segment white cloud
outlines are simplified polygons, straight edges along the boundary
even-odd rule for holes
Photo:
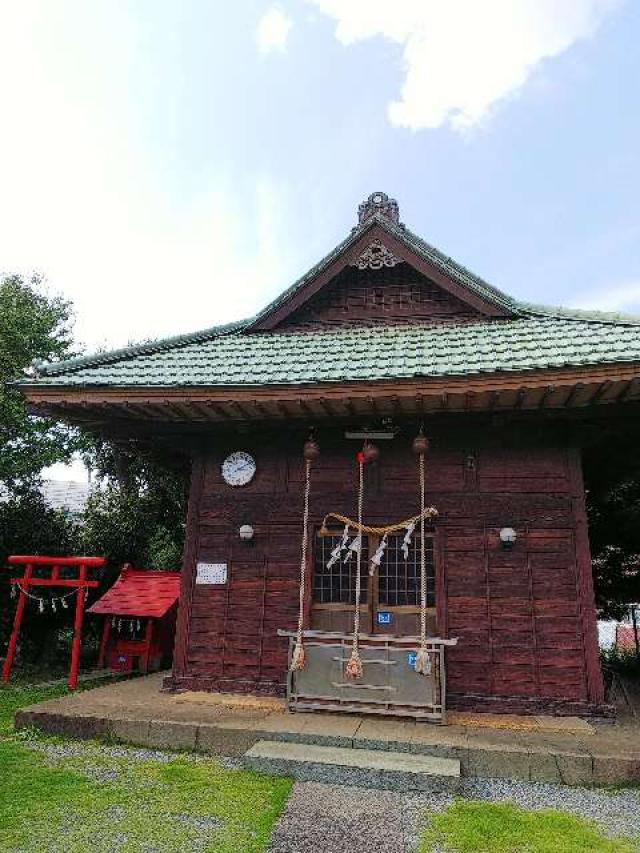
[[[388,115],[392,124],[412,129],[435,128],[448,122],[456,129],[465,129],[481,121],[496,102],[519,89],[543,59],[559,55],[579,40],[592,35],[604,17],[620,0],[394,0],[307,0],[337,21],[336,38],[345,45],[379,35],[402,45],[405,74],[400,99],[388,105]]]
[[[204,174],[199,189],[191,193],[171,193],[161,161],[150,155],[140,103],[153,98],[153,91],[131,92],[131,67],[140,60],[141,29],[123,5],[112,15],[112,4],[65,4],[74,16],[59,14],[57,5],[44,1],[0,5],[0,98],[4,120],[0,143],[0,273],[42,271],[54,292],[60,291],[76,306],[76,337],[89,348],[121,346],[133,341],[192,331],[252,315],[267,302],[272,290],[293,276],[295,260],[285,249],[286,236],[284,191],[267,172],[251,175],[222,168],[218,174]]]
[[[640,280],[629,280],[614,285],[604,286],[585,294],[574,301],[578,307],[586,309],[640,314]]]
[[[265,54],[276,51],[281,51],[285,49],[289,34],[293,24],[290,18],[278,4],[271,6],[261,17],[256,30],[256,42],[261,53]]]

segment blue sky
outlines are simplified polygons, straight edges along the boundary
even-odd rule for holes
[[[90,349],[193,330],[253,314],[339,242],[355,222],[357,204],[373,190],[383,190],[399,200],[401,217],[411,229],[499,287],[524,300],[640,312],[640,90],[640,3],[625,0],[328,0],[243,1],[155,0],[23,0],[0,5],[0,271],[44,272],[53,291],[65,293],[76,304],[78,337]]]

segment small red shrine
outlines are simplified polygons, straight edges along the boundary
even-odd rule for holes
[[[111,589],[88,609],[89,613],[105,616],[98,663],[99,668],[107,665],[113,670],[130,671],[136,668],[143,673],[169,665],[172,659],[176,616],[180,587],[180,572],[137,570],[125,564],[119,577]]]

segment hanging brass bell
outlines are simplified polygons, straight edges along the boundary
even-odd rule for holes
[[[310,438],[305,443],[303,449],[303,455],[305,460],[313,462],[313,461],[317,460],[320,455],[320,450],[319,446],[315,440]]]
[[[412,448],[414,454],[419,455],[426,454],[429,449],[429,439],[423,434],[421,433],[414,438]]]
[[[380,453],[379,448],[374,444],[368,441],[366,441],[363,448],[363,460],[365,464],[369,464],[374,462],[378,460]]]

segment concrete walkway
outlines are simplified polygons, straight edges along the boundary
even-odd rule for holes
[[[444,726],[398,720],[325,713],[289,714],[280,700],[203,694],[195,697],[161,692],[163,674],[155,674],[42,703],[17,712],[17,726],[33,725],[46,731],[87,738],[107,736],[141,746],[193,750],[226,755],[241,755],[258,740],[282,740],[331,746],[394,750],[460,759],[463,776],[505,778],[573,784],[617,784],[640,780],[640,725],[630,717],[614,723],[576,725],[552,718],[538,718],[540,725],[530,731],[472,725],[470,721]]]

